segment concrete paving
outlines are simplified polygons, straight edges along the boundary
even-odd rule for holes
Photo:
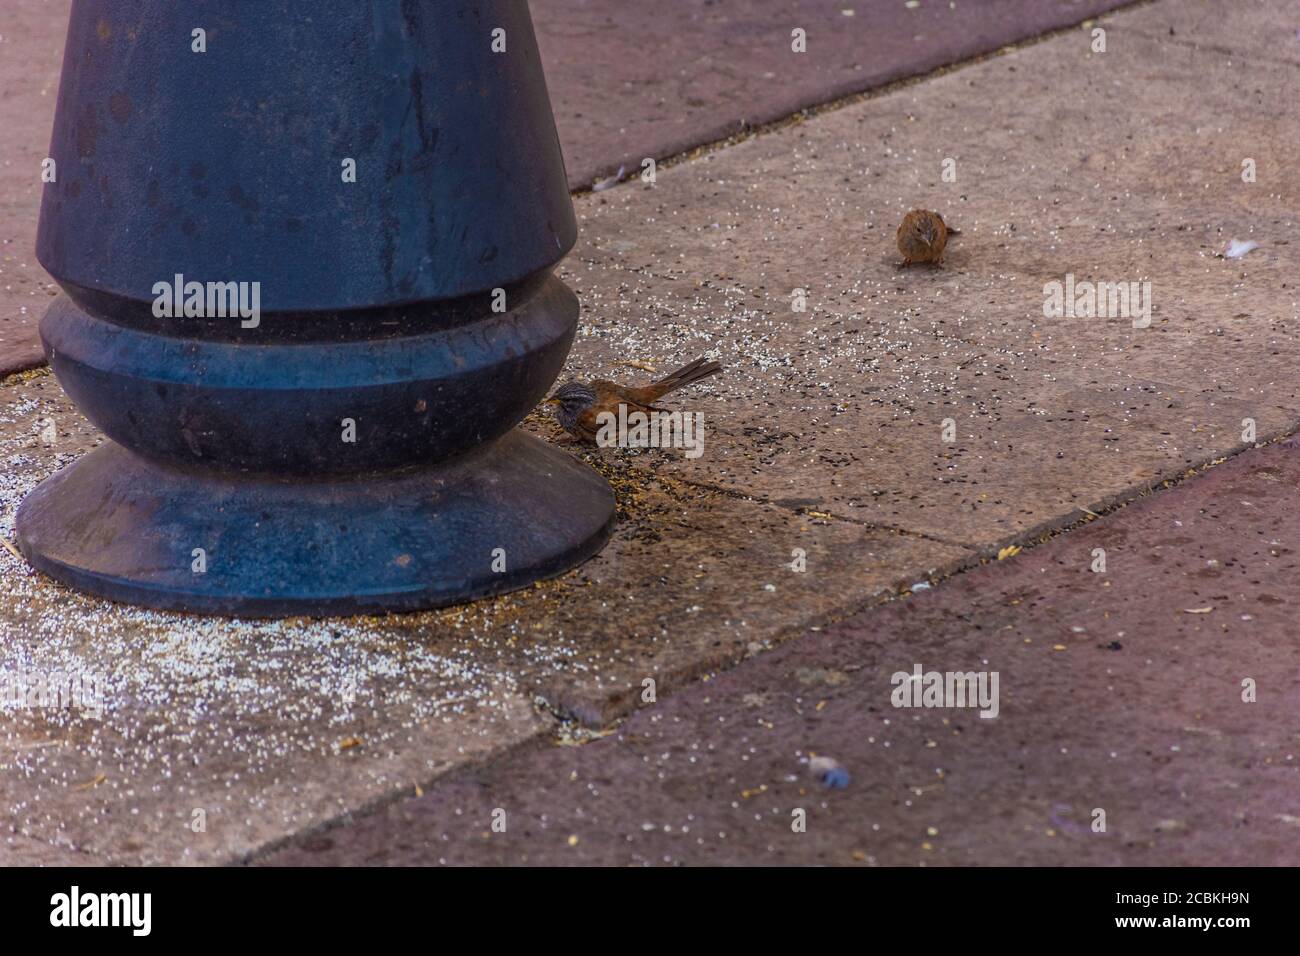
[[[1299,143],[1295,68],[1277,37],[1294,26],[1282,0],[1254,3],[1236,19],[1204,1],[1153,4],[1103,18],[1108,52],[1091,53],[1091,33],[1080,29],[661,169],[655,185],[629,184],[579,197],[581,244],[562,269],[585,309],[571,374],[635,379],[704,353],[720,356],[729,371],[676,403],[706,416],[705,455],[692,461],[674,452],[584,452],[616,485],[621,520],[611,547],[578,571],[524,592],[450,611],[386,619],[234,623],[111,607],[49,584],[0,550],[0,668],[90,673],[105,686],[103,715],[51,709],[0,714],[0,805],[19,836],[108,863],[240,860],[344,814],[365,812],[506,753],[531,761],[553,740],[581,741],[638,707],[648,678],[666,707],[693,681],[770,649],[926,581],[939,595],[976,576],[948,577],[1013,542],[1026,543],[1250,445],[1244,418],[1261,439],[1293,431],[1300,414],[1295,388],[1294,181],[1285,165]],[[1004,659],[1011,722],[975,721],[985,775],[958,799],[1016,778],[1004,757],[1019,746],[1026,774],[1056,782],[1055,746],[1119,749],[1085,725],[1062,738],[1058,694],[1068,690],[1099,722],[1131,717],[1090,670],[1072,680],[1068,639],[1067,650]],[[46,372],[6,383],[0,419],[0,533],[10,537],[16,503],[36,482],[99,440]],[[900,626],[868,619],[805,679],[840,689],[853,668],[893,668],[894,655],[950,670],[993,651],[973,636],[947,661],[942,629],[893,647]],[[1082,280],[1151,281],[1155,305],[1149,329],[1122,319],[1045,319],[1043,285],[1070,272]],[[891,239],[899,215],[912,204],[934,206],[962,230],[942,270],[899,270]],[[829,740],[786,744],[841,755],[867,730],[855,722],[869,696],[830,710]],[[1181,820],[1134,785],[1137,773],[1106,793],[1124,822]],[[1266,727],[1223,720],[1221,759],[1240,759],[1244,740],[1280,745]],[[853,774],[930,783],[883,757]],[[1284,654],[1258,660],[1261,684],[1280,686],[1290,664]],[[1216,258],[1233,236],[1263,243],[1241,261]],[[1076,814],[1100,785],[1050,796]],[[1132,747],[1177,746],[1150,724]],[[1023,826],[1038,803],[991,811]],[[1241,158],[1256,159],[1257,182],[1240,181]],[[1017,849],[1020,830],[1001,830],[1004,854]],[[559,430],[537,417],[527,427],[554,440]],[[793,289],[808,290],[808,311],[793,311]],[[956,159],[956,182],[942,181],[943,159]],[[919,600],[876,609],[897,616]],[[798,548],[809,570],[791,569]],[[772,785],[771,766],[752,785]],[[1222,780],[1226,764],[1204,762]]]
[[[536,0],[531,4],[572,188],[583,189],[623,168],[638,173],[644,158],[662,159],[829,100],[997,49],[1007,43],[1077,22],[1128,0],[1000,0],[993,4],[904,3],[900,0],[856,0],[851,4],[815,4],[793,21],[784,0],[752,0],[742,5],[680,0],[637,5],[620,0]],[[7,0],[0,14],[0,128],[7,133],[0,147],[0,376],[44,362],[35,327],[54,288],[32,254],[41,193],[39,170],[49,142],[67,21],[68,0]],[[809,37],[808,53],[794,54],[790,32],[799,26]]]
[[[813,621],[834,619],[896,592],[920,575],[940,577],[975,559],[969,551],[916,536],[805,514],[678,481],[649,478],[615,456],[591,456],[618,491],[620,514],[614,540],[596,560],[559,579],[496,599],[439,612],[388,617],[248,622],[137,610],[84,597],[38,576],[9,552],[0,551],[0,675],[85,675],[99,691],[98,705],[0,710],[0,805],[18,833],[114,863],[219,863],[434,780],[450,768],[561,730],[556,713],[600,726],[629,709],[647,677],[668,693],[704,673],[764,650]],[[0,418],[0,458],[8,467],[0,488],[0,534],[10,540],[17,503],[38,480],[101,441],[44,370],[5,388],[8,401]],[[789,571],[796,548],[823,571],[816,576]]]
[[[1009,43],[1080,22],[1133,0],[997,0],[977,2],[878,0],[793,4],[786,0],[624,2],[613,0],[531,0],[571,182],[578,188],[625,170],[625,175],[638,174],[645,158],[663,159],[792,115],[806,108],[997,50]],[[793,30],[804,30],[807,53],[794,53]]]
[[[1277,444],[1247,452],[1201,475],[1028,550],[788,643],[666,700],[643,704],[610,735],[575,748],[539,741],[520,752],[451,774],[434,789],[344,826],[307,834],[259,860],[262,865],[671,864],[977,865],[1294,866],[1300,863],[1300,737],[1294,717],[1300,705],[1300,652],[1293,625],[1300,594],[1300,515],[1294,506],[1300,451]],[[997,672],[999,713],[983,719],[977,707],[895,708],[893,675],[919,666],[923,672]],[[815,757],[834,759],[848,775],[847,787],[829,789],[812,771]],[[797,809],[807,814],[804,832],[792,830]],[[1095,571],[1098,548],[1105,552],[1105,571]]]
[[[1201,3],[1155,4],[1106,18],[1107,52],[1095,55],[1084,30],[931,79],[661,173],[656,185],[613,189],[581,207],[581,241],[570,270],[592,327],[577,355],[579,375],[610,376],[628,354],[674,361],[708,349],[729,366],[724,403],[707,402],[712,445],[700,461],[656,460],[656,471],[934,537],[981,550],[1038,530],[1242,446],[1243,419],[1253,419],[1256,436],[1290,432],[1299,419],[1296,248],[1300,184],[1290,172],[1300,130],[1290,106],[1300,88],[1295,69],[1269,53],[1276,32],[1291,28],[1282,4],[1251,4],[1251,29]],[[1076,280],[1150,283],[1153,309],[1147,329],[1126,318],[1044,318],[1045,285]],[[900,269],[892,238],[902,213],[912,205],[936,208],[961,230],[942,270]],[[1218,258],[1233,237],[1262,243],[1240,261]],[[1242,182],[1242,159],[1254,159],[1257,181]],[[806,290],[806,312],[792,308],[795,289]],[[954,160],[955,183],[941,179],[947,159]],[[942,441],[945,419],[953,423],[955,441]],[[623,278],[613,295],[605,290],[611,273]]]
[[[68,0],[11,0],[0,13],[0,169],[0,376],[44,362],[35,328],[57,288],[35,259],[35,235],[42,191],[41,164],[48,152],[67,24]]]

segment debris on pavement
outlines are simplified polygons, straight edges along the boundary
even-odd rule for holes
[[[809,760],[810,771],[827,787],[831,789],[846,789],[850,782],[850,775],[838,762],[831,758],[822,756],[815,756]]]

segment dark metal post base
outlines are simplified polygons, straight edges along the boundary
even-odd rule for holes
[[[74,0],[50,153],[59,174],[44,190],[37,258],[63,290],[40,324],[47,358],[70,399],[112,442],[49,479],[29,495],[16,516],[19,545],[34,565],[62,582],[107,598],[172,609],[264,616],[396,611],[431,607],[505,591],[564,570],[597,552],[607,538],[615,506],[609,485],[580,461],[513,430],[554,384],[574,339],[579,309],[575,295],[551,272],[576,240],[577,226],[527,3],[516,0],[449,0],[437,3],[324,2],[325,14],[305,20],[292,0],[104,3]]]
[[[19,546],[34,566],[62,583],[105,598],[159,608],[253,617],[387,612],[436,607],[510,590],[564,571],[598,552],[607,540],[613,520],[614,498],[605,479],[569,455],[517,430],[457,461],[397,475],[316,481],[207,475],[154,464],[110,442],[48,479],[24,500],[17,515]]]
[[[546,392],[572,342],[578,311],[576,298],[557,278],[549,277],[519,295],[513,309],[450,325],[418,306],[399,320],[413,326],[398,335],[340,340],[336,324],[268,317],[258,346],[229,340],[181,338],[100,318],[63,296],[53,302],[40,327],[49,360],[68,393],[112,441],[43,482],[23,501],[17,516],[18,544],[34,566],[63,583],[110,599],[168,609],[246,616],[373,613],[434,607],[518,588],[568,569],[596,553],[608,538],[614,512],[613,492],[602,477],[572,456],[512,428]],[[342,422],[354,423],[355,441],[344,441]]]

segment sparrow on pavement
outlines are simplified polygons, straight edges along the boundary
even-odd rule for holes
[[[598,416],[605,412],[618,416],[620,404],[626,405],[628,416],[634,412],[664,411],[653,404],[666,395],[722,371],[722,366],[716,361],[708,362],[702,357],[688,364],[657,381],[642,387],[625,386],[606,380],[595,380],[589,383],[570,382],[560,387],[544,404],[554,404],[554,417],[569,434],[582,441],[594,443],[600,427]]]
[[[949,236],[959,234],[958,230],[948,228],[938,212],[915,209],[906,214],[896,234],[897,246],[903,257],[903,266],[918,263],[928,263],[941,264]]]

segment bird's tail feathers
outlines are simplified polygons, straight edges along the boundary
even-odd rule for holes
[[[699,381],[722,371],[722,365],[716,361],[706,362],[706,358],[702,357],[680,368],[654,383],[652,387],[658,394],[663,395]]]

